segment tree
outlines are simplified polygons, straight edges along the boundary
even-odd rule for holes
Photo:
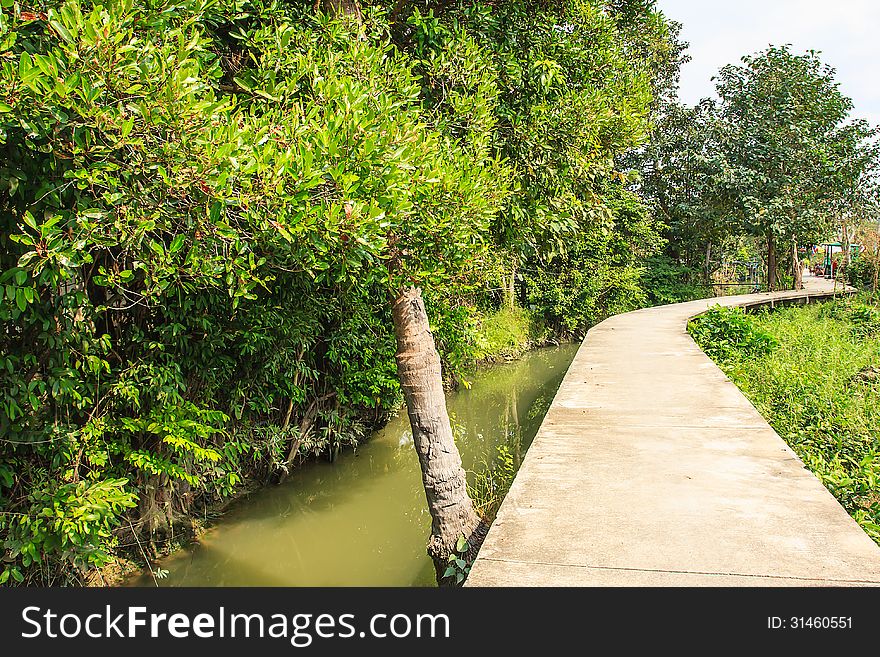
[[[402,343],[395,349],[392,302],[420,285],[436,311],[464,283],[485,252],[489,221],[506,194],[507,171],[496,159],[428,125],[411,61],[388,42],[382,24],[303,15],[313,6],[272,5],[242,15],[239,3],[165,3],[113,1],[96,6],[69,0],[59,7],[0,20],[3,54],[0,100],[0,323],[0,501],[0,539],[6,547],[0,578],[80,578],[81,568],[104,565],[122,528],[153,538],[184,517],[191,505],[229,495],[246,474],[279,475],[303,457],[330,453],[357,440],[400,399],[394,352],[400,350],[405,397],[426,373],[434,376],[428,396],[411,395],[411,405],[443,399],[437,357],[420,301],[397,315]],[[414,414],[434,527],[452,535],[431,542],[440,559],[477,526],[450,431],[435,428],[449,420],[434,406]]]
[[[643,153],[641,192],[652,202],[664,226],[663,236],[667,239],[667,253],[675,260],[695,271],[703,270],[704,283],[709,283],[712,270],[712,257],[720,255],[722,245],[732,232],[725,200],[720,196],[718,174],[722,167],[716,134],[716,119],[714,103],[706,100],[692,108],[675,103],[668,104],[658,121],[653,138]]]
[[[690,59],[686,52],[688,44],[680,39],[681,25],[669,22],[666,49],[662,56],[653,60],[656,71],[654,77],[655,99],[651,110],[652,128],[650,138],[643,148],[634,151],[622,161],[640,173],[637,189],[654,210],[664,242],[664,253],[650,260],[648,277],[653,283],[647,286],[649,294],[664,302],[677,301],[677,296],[667,294],[677,287],[688,297],[703,293],[716,267],[730,253],[735,241],[728,211],[720,196],[717,177],[721,169],[716,127],[717,118],[715,104],[707,98],[691,108],[678,101],[680,67]]]
[[[512,193],[491,224],[497,285],[508,305],[516,298],[549,318],[554,328],[577,335],[609,314],[632,309],[643,301],[639,278],[641,260],[661,244],[648,213],[630,212],[640,202],[619,158],[648,140],[651,108],[670,61],[677,57],[669,28],[653,1],[590,2],[583,1],[475,3],[455,16],[446,29],[455,36],[455,25],[464,26],[488,57],[482,57],[483,70],[494,71],[498,93],[493,114],[497,124],[490,134],[496,152],[510,165],[514,175]],[[416,24],[415,42],[429,44],[423,59],[430,61],[449,56],[440,39],[421,39],[426,30]],[[435,89],[444,93],[451,86],[441,77]],[[639,233],[638,240],[617,239],[630,233]]]
[[[396,359],[401,388],[404,396],[419,460],[428,507],[432,518],[432,526],[427,550],[434,563],[438,583],[442,582],[449,560],[463,535],[469,547],[465,559],[473,559],[486,532],[468,494],[466,477],[447,413],[440,359],[430,327],[421,289],[409,283],[418,277],[418,262],[414,262],[407,256],[432,244],[432,240],[410,240],[411,250],[392,247],[395,254],[389,262],[389,287],[392,300],[392,317],[397,344]],[[335,13],[341,13],[361,21],[361,10],[357,0],[325,0],[324,7]]]
[[[875,216],[877,206],[878,180],[880,173],[880,144],[877,140],[878,128],[871,128],[866,121],[858,119],[840,130],[835,146],[834,158],[835,166],[830,172],[825,184],[829,194],[829,210],[839,228],[840,241],[843,247],[843,273],[849,278],[851,259],[851,246],[865,219]],[[874,224],[868,220],[867,225]]]
[[[464,536],[470,547],[466,556],[473,558],[482,540],[485,530],[468,494],[465,474],[455,442],[446,408],[440,361],[429,326],[428,318],[420,290],[416,287],[407,287],[393,301],[392,313],[398,347],[396,356],[401,387],[404,394],[432,522],[428,551],[434,562],[438,582],[443,580],[449,557],[455,550],[459,537]]]
[[[431,550],[439,570],[459,537],[480,538],[442,404],[439,369],[449,378],[472,354],[479,320],[497,309],[500,264],[505,282],[562,332],[582,332],[592,321],[641,302],[640,259],[658,244],[651,217],[615,159],[645,140],[655,81],[665,55],[664,23],[649,0],[474,3],[445,0],[371,2],[368,10],[352,0],[293,2],[170,0],[56,0],[35,11],[11,10],[0,17],[0,429],[0,540],[6,547],[0,581],[80,582],[83,572],[111,560],[115,544],[149,544],[200,508],[235,493],[241,482],[277,479],[308,457],[330,456],[361,439],[407,397],[433,521]]]
[[[798,244],[818,242],[829,230],[833,221],[832,203],[842,198],[840,190],[845,180],[852,180],[856,172],[850,168],[842,177],[844,143],[860,143],[868,134],[860,122],[847,122],[853,102],[841,93],[834,79],[834,70],[823,64],[814,50],[801,55],[793,54],[788,46],[772,47],[755,55],[744,57],[742,65],[730,65],[721,69],[716,82],[720,103],[718,109],[719,145],[724,158],[720,179],[720,191],[744,231],[765,239],[768,283],[771,290],[779,288],[779,263],[785,250],[790,248],[793,285],[799,286],[800,264],[797,253]]]

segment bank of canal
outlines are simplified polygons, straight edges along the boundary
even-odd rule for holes
[[[165,586],[435,586],[433,566],[424,549],[431,524],[407,417],[403,411],[354,452],[348,450],[333,463],[315,462],[297,469],[284,484],[260,490],[235,503],[221,520],[194,544],[171,555],[157,564],[169,574],[158,583]],[[569,344],[532,351],[519,360],[482,369],[471,377],[471,387],[447,394],[447,402],[459,450],[470,478],[493,465],[500,445],[507,444],[517,466],[535,435],[578,346]],[[130,582],[135,585],[154,586],[154,578],[148,572]]]

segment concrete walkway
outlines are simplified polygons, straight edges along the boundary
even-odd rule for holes
[[[467,586],[671,586],[880,585],[880,548],[866,535],[719,368],[696,345],[686,332],[686,321],[712,305],[749,305],[798,301],[831,295],[825,279],[808,278],[806,291],[719,298],[646,309],[610,318],[590,330],[575,358],[472,567]]]

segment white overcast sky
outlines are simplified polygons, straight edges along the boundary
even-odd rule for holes
[[[710,80],[723,65],[738,62],[743,55],[754,53],[771,45],[791,44],[797,53],[812,49],[820,51],[821,60],[836,69],[841,91],[854,100],[853,116],[866,119],[875,125],[880,124],[880,0],[658,0],[658,7],[669,18],[683,24],[682,38],[691,44],[688,52],[693,59],[682,68],[680,96],[681,101],[692,105],[702,98],[714,95],[714,83]]]

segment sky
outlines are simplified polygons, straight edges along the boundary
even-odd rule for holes
[[[693,105],[704,97],[714,96],[714,84],[711,79],[723,65],[739,63],[741,57],[764,49],[769,45],[792,44],[794,51],[802,53],[809,49],[820,51],[821,60],[835,68],[840,90],[854,101],[853,117],[868,119],[873,125],[880,125],[880,0],[665,0],[658,0],[658,7],[669,18],[683,24],[682,39],[690,43],[688,53],[693,59],[682,67],[680,101]]]

